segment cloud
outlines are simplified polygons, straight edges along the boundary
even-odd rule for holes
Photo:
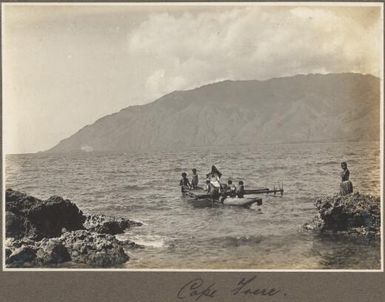
[[[381,25],[378,13],[376,22],[369,22],[363,13],[366,8],[286,7],[258,7],[254,6],[207,12],[178,14],[164,13],[152,14],[136,28],[131,31],[128,37],[128,54],[133,57],[144,56],[143,64],[147,66],[148,71],[146,85],[147,92],[151,95],[157,96],[173,90],[190,88],[219,79],[265,79],[273,77],[301,73],[354,71],[379,75],[379,61],[381,53]]]
[[[162,94],[166,93],[169,89],[171,87],[182,87],[187,84],[184,82],[186,81],[184,77],[180,76],[167,76],[166,71],[163,69],[158,69],[160,70],[155,70],[147,79],[145,85],[146,90],[152,92],[157,92],[161,94]]]
[[[319,73],[352,71],[380,75],[382,44],[382,33],[381,6],[301,6],[248,6],[211,4],[207,5],[126,5],[122,6],[36,5],[10,5],[4,9],[3,55],[4,59],[4,129],[6,153],[32,152],[46,149],[99,118],[128,106],[148,103],[165,94],[175,90],[187,89],[226,79],[263,79],[301,73]]]

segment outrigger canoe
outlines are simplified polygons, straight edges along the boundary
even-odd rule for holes
[[[262,198],[256,197],[246,197],[242,198],[234,197],[225,197],[221,203],[219,200],[213,200],[210,195],[208,195],[205,191],[197,189],[198,190],[190,190],[183,193],[183,196],[196,207],[216,207],[227,206],[238,207],[249,208],[255,203],[261,206],[262,202]]]
[[[239,207],[250,208],[255,202],[258,205],[262,205],[262,198],[253,196],[254,197],[245,197],[241,198],[235,197],[230,197],[228,193],[222,194],[221,199],[223,199],[223,202],[216,200],[213,201],[212,196],[202,189],[191,189],[183,192],[183,196],[195,206],[198,207],[207,207],[230,206],[234,206]],[[269,194],[273,193],[274,194],[279,193],[283,196],[283,187],[277,188],[279,189],[260,188],[252,190],[245,190],[244,195]]]

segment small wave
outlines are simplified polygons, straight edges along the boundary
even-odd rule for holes
[[[335,160],[330,160],[332,161],[327,161],[322,163],[322,165],[336,165],[340,164],[340,162]]]
[[[125,205],[117,205],[109,206],[108,209],[110,210],[123,211],[128,212],[136,210],[141,210],[146,209],[146,206],[139,204],[129,204]]]
[[[144,246],[157,248],[161,248],[165,246],[165,239],[159,236],[149,235],[145,235],[143,236],[137,235],[129,238],[134,241],[136,243]]]
[[[354,152],[349,152],[345,154],[347,155],[345,156],[354,156],[358,154]]]
[[[146,190],[146,188],[145,187],[141,187],[136,185],[127,185],[122,188],[131,190],[138,191]]]
[[[131,175],[129,170],[108,170],[110,171],[106,171],[103,173],[108,174],[117,175],[121,174],[126,175]]]
[[[149,181],[148,181],[142,184],[146,186],[150,186],[152,187],[154,185],[159,184],[159,180],[151,180]]]
[[[223,236],[225,237],[220,237],[214,238],[210,240],[210,244],[219,245],[223,247],[235,247],[249,245],[256,245],[262,242],[264,238],[262,237],[264,236]]]

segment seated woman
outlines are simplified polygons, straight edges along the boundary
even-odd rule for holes
[[[353,186],[351,181],[349,180],[350,172],[347,167],[347,163],[346,162],[342,162],[341,165],[342,170],[340,174],[341,178],[340,189],[340,194],[342,195],[346,195],[352,193],[353,193]]]

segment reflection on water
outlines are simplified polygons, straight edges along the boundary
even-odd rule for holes
[[[333,194],[339,191],[339,163],[344,160],[348,162],[354,189],[367,194],[380,195],[380,178],[379,143],[320,144],[307,144],[262,145],[257,147],[227,148],[223,150],[195,149],[189,152],[142,154],[98,154],[92,153],[56,155],[35,154],[6,156],[6,186],[42,198],[47,198],[51,195],[60,195],[73,201],[86,213],[100,213],[131,218],[144,222],[144,226],[132,229],[119,237],[129,238],[146,246],[143,250],[130,251],[131,261],[125,265],[129,268],[196,268],[200,269],[217,268],[231,269],[290,268],[380,268],[380,248],[378,243],[366,242],[355,242],[341,238],[325,238],[301,231],[301,226],[316,214],[313,203],[316,196]],[[263,196],[263,206],[253,205],[250,209],[230,208],[195,208],[181,197],[178,185],[181,172],[191,173],[191,168],[197,168],[202,180],[213,163],[223,172],[223,181],[231,177],[233,181],[244,180],[246,188],[271,187],[283,182],[285,193],[284,197]]]

